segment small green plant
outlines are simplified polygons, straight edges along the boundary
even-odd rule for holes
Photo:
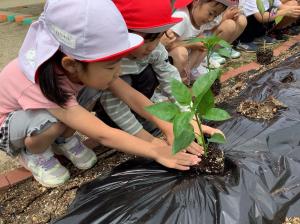
[[[263,18],[263,16],[266,11],[262,0],[256,0],[256,4],[259,11],[262,16]],[[274,11],[276,8],[274,4],[274,0],[268,0],[269,4],[270,11],[269,14],[269,19],[270,21],[270,17],[273,12],[274,14]],[[280,23],[284,17],[285,16],[277,16],[275,19],[275,23],[276,25]]]
[[[271,15],[275,15],[276,13],[277,8],[274,5],[274,0],[268,0],[269,4],[269,13],[268,22],[269,24]],[[262,19],[263,19],[263,15],[264,15],[266,11],[262,0],[256,0],[256,4],[260,14],[261,14]],[[275,18],[275,22],[276,26],[278,24],[283,20],[284,16],[278,16],[276,17]],[[265,40],[264,43],[263,47],[265,50],[265,44],[266,46]],[[273,29],[269,30],[266,32],[268,33]]]
[[[209,70],[213,70],[212,69],[210,65],[210,59],[213,53],[216,52],[222,56],[229,57],[230,57],[231,53],[231,46],[229,43],[215,35],[210,35],[212,36],[202,37],[204,38],[197,37],[191,38],[187,40],[185,40],[189,43],[203,42],[204,47],[207,51],[207,56],[206,54],[207,62],[207,67]]]
[[[221,134],[217,133],[208,138],[206,143],[201,125],[205,120],[210,121],[223,121],[229,119],[230,115],[224,110],[215,107],[214,96],[211,90],[211,87],[216,80],[220,77],[221,71],[218,69],[211,69],[208,63],[209,72],[201,76],[196,80],[191,89],[190,89],[181,82],[177,80],[172,80],[171,86],[172,94],[177,102],[164,102],[155,104],[146,108],[147,111],[163,120],[168,121],[173,123],[173,129],[175,138],[173,145],[173,153],[175,154],[187,147],[196,139],[198,144],[204,147],[204,154],[206,157],[209,143],[213,142],[216,143],[226,143],[225,137]],[[204,38],[193,38],[188,41],[191,42],[202,42],[207,50],[208,56],[208,62],[209,64],[209,59],[216,48],[219,45],[226,48],[230,46],[227,42],[215,36],[212,36]],[[196,120],[200,133],[195,135],[194,128],[191,124],[193,117]],[[188,109],[182,111],[180,106],[184,106]],[[223,54],[228,53],[223,50]]]

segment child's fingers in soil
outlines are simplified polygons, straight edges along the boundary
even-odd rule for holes
[[[186,162],[183,164],[181,163],[180,165],[194,165],[200,162],[201,160],[198,156],[194,155],[192,155],[189,153],[180,152],[175,155],[176,162],[177,161],[181,162],[184,161]]]
[[[188,152],[195,155],[200,156],[204,153],[203,147],[194,142],[187,148],[187,150]]]

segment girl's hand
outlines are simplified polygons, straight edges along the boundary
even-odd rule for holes
[[[218,133],[224,136],[225,137],[224,133],[220,130],[215,128],[211,128],[211,130],[206,133],[209,134],[211,136],[217,133]]]
[[[203,130],[204,134],[207,134],[211,136],[216,133],[223,134],[221,135],[225,136],[223,132],[221,130],[214,128],[204,125],[200,126],[202,127],[202,132]],[[200,130],[199,130],[197,122],[194,120],[192,120],[192,124],[194,128],[195,133],[198,134],[200,133]]]
[[[166,167],[181,170],[189,170],[191,165],[192,166],[197,164],[202,160],[196,156],[189,153],[184,152],[180,152],[174,155],[172,153],[171,146],[167,147],[165,147],[157,148],[157,156],[155,159],[155,161],[161,164]]]
[[[199,145],[195,142],[193,142],[182,152],[188,152],[192,154],[197,156],[201,156],[204,152],[203,147]],[[173,127],[174,126],[170,126],[168,130],[164,132],[165,135],[168,143],[169,145],[173,145],[174,140]]]
[[[201,156],[204,154],[204,150],[202,146],[201,146],[195,142],[192,142],[190,146],[188,146],[186,150],[183,150],[183,152],[188,152],[194,155]]]
[[[162,139],[156,137],[155,136],[151,142],[152,143],[160,147],[168,146],[169,144],[165,141]]]

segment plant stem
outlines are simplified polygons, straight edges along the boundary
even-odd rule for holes
[[[209,71],[210,69],[210,58],[209,53],[208,51],[207,58],[207,65]]]
[[[201,125],[202,125],[201,120],[198,115],[197,113],[195,114],[198,127],[200,131],[200,134],[199,134],[202,140],[203,143],[204,153],[205,158],[207,155],[207,146],[205,142],[204,135]]]

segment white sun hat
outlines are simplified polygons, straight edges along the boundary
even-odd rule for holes
[[[143,38],[138,35],[129,33],[123,18],[118,10],[111,0],[47,0],[44,11],[37,21],[32,24],[26,36],[19,53],[19,60],[22,70],[30,81],[35,82],[37,79],[37,71],[39,67],[59,50],[65,54],[83,62],[109,61],[122,57],[143,44]]]

